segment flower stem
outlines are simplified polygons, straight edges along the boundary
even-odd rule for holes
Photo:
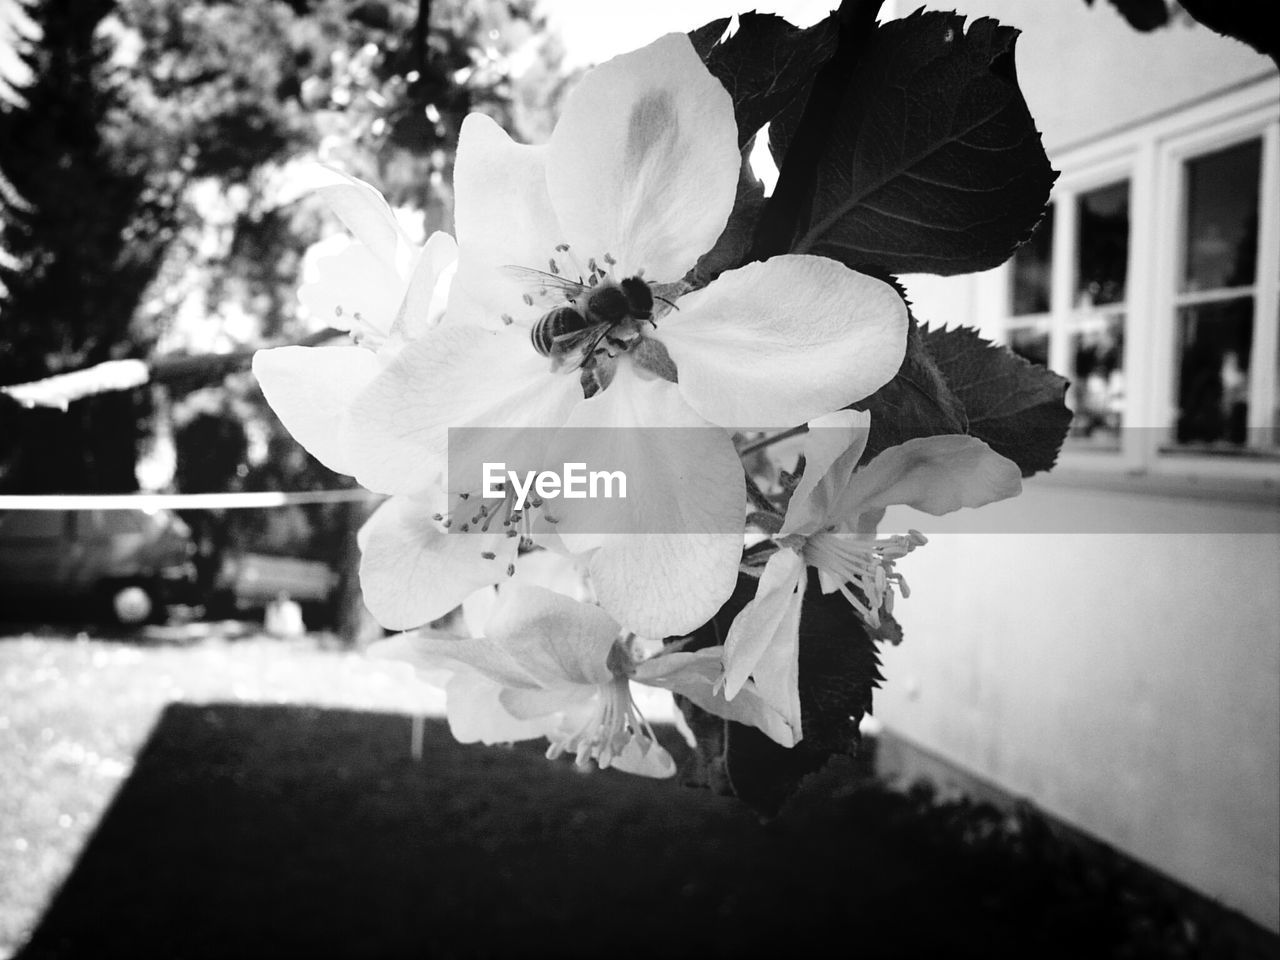
[[[777,433],[751,442],[740,448],[738,452],[740,457],[744,457],[786,439],[807,432],[807,425],[802,425],[781,431]]]

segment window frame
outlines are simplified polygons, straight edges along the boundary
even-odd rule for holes
[[[1156,250],[1154,315],[1165,322],[1155,324],[1152,340],[1152,359],[1163,375],[1151,378],[1148,403],[1157,424],[1170,427],[1177,413],[1177,357],[1179,348],[1176,315],[1180,306],[1200,295],[1179,292],[1179,279],[1186,252],[1187,162],[1252,141],[1261,142],[1257,263],[1251,295],[1254,301],[1248,427],[1273,429],[1280,367],[1280,180],[1280,105],[1274,104],[1225,117],[1202,128],[1167,137],[1158,147],[1156,178],[1163,196],[1169,199],[1158,211],[1159,229],[1172,240]],[[1170,438],[1153,431],[1147,438],[1146,456],[1155,472],[1193,472],[1216,476],[1280,476],[1280,449],[1224,454],[1175,449]],[[1219,302],[1218,291],[1204,291],[1206,301]]]
[[[1176,418],[1178,270],[1185,249],[1186,161],[1252,140],[1262,140],[1253,344],[1250,368],[1249,426],[1274,426],[1268,419],[1280,395],[1280,103],[1275,93],[1275,76],[1253,81],[1098,140],[1061,151],[1052,161],[1062,171],[1050,198],[1055,207],[1049,322],[1049,366],[1063,374],[1071,369],[1070,338],[1075,326],[1076,251],[1078,202],[1083,193],[1128,179],[1130,227],[1126,286],[1123,366],[1125,381],[1120,449],[1091,448],[1066,442],[1058,464],[1070,471],[1249,481],[1280,482],[1280,449],[1239,455],[1172,449],[1171,430]],[[991,304],[999,321],[985,331],[1006,343],[1008,331],[1045,315],[1012,315],[1012,259],[979,279],[978,302]]]

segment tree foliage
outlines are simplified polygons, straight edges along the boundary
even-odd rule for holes
[[[494,0],[266,0],[44,0],[30,11],[42,39],[26,53],[33,82],[25,93],[29,108],[0,114],[0,171],[26,205],[0,207],[1,282],[10,292],[0,305],[0,384],[28,381],[110,360],[184,347],[195,329],[197,347],[224,349],[248,338],[289,332],[303,252],[322,228],[318,211],[281,191],[281,168],[306,154],[339,164],[378,185],[395,203],[425,211],[428,229],[448,227],[451,160],[463,115],[479,108],[513,124],[512,55],[555,62],[555,46],[538,42],[532,0],[507,3]],[[0,488],[13,492],[136,490],[135,461],[151,415],[149,395],[137,392],[76,401],[65,414],[0,406]],[[537,103],[522,112],[536,121]]]

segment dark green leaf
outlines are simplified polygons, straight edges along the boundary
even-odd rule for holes
[[[968,422],[968,433],[986,442],[992,449],[1017,463],[1024,476],[1051,469],[1065,438],[1072,416],[1063,399],[1069,381],[1043,367],[1031,364],[1004,347],[994,345],[969,328],[929,330],[926,325],[920,333],[929,354],[965,410]]]
[[[1145,32],[1164,26],[1170,21],[1165,0],[1110,0],[1111,3],[1134,29]],[[1087,5],[1092,6],[1095,0],[1085,0]]]
[[[881,681],[876,641],[841,594],[822,595],[816,575],[810,575],[800,625],[799,681],[804,737],[794,748],[783,748],[752,727],[716,719],[681,698],[678,702],[698,740],[697,748],[682,770],[683,782],[735,795],[763,814],[774,815],[807,775],[821,768],[832,755],[855,753],[859,742],[858,723],[871,708],[872,691]],[[754,595],[759,580],[742,574],[733,595],[712,621],[698,631],[688,649],[697,649],[722,643],[735,616]]]
[[[729,26],[731,19],[730,17],[719,18],[689,32],[688,36],[698,56],[705,62],[712,49],[719,41]]]
[[[889,383],[854,407],[871,413],[871,428],[863,463],[888,448],[916,437],[967,432],[967,419],[965,409],[929,353],[917,324],[913,317],[909,329],[906,353],[900,370]]]
[[[738,29],[732,36],[710,49],[703,58],[711,73],[720,80],[732,96],[739,130],[739,145],[744,146],[764,124],[769,122],[800,93],[835,50],[836,32],[834,19],[830,17],[807,29],[800,29],[779,16],[752,12],[740,15]],[[715,21],[691,35],[696,49],[705,41],[705,32],[722,21]]]
[[[1254,0],[1180,0],[1181,6],[1194,18],[1216,32],[1245,42],[1256,50],[1269,56],[1280,66],[1280,35],[1270,17],[1274,14],[1274,7]]]
[[[1018,31],[981,18],[964,31],[964,18],[952,13],[922,12],[882,25],[875,31],[847,82],[818,166],[811,206],[792,251],[824,254],[852,266],[882,273],[925,272],[952,275],[987,269],[1004,262],[1041,217],[1054,176],[1014,74],[1013,50]]]
[[[755,176],[748,161],[749,146],[744,151],[734,206],[724,230],[713,247],[699,259],[685,279],[690,288],[697,289],[706,286],[722,272],[742,265],[747,259],[757,221],[764,203],[764,186]]]

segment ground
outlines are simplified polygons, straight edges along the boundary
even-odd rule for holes
[[[1276,940],[1237,919],[1189,906],[1116,857],[1084,855],[1031,813],[1014,816],[972,804],[935,805],[926,794],[893,792],[847,763],[813,780],[778,819],[765,823],[731,798],[611,772],[579,774],[568,761],[548,762],[535,744],[500,749],[457,745],[440,719],[428,720],[422,758],[410,756],[410,713],[437,710],[441,702],[404,675],[313,638],[282,642],[246,632],[190,629],[111,638],[44,630],[0,638],[0,953],[34,957],[758,956],[814,944],[859,957],[1266,957],[1280,954]],[[679,751],[680,739],[667,727],[663,736]]]

